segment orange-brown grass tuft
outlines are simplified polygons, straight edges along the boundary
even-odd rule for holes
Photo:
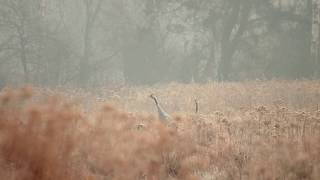
[[[0,109],[0,172],[2,177],[6,179],[44,180],[49,179],[143,179],[185,179],[193,177],[192,169],[188,163],[184,163],[196,150],[196,144],[191,144],[179,137],[176,131],[154,119],[146,119],[142,116],[129,114],[116,109],[110,105],[105,105],[98,111],[84,113],[78,106],[67,101],[60,97],[49,97],[42,99],[33,99],[31,94],[25,95],[25,89],[19,91],[9,90],[1,94]],[[137,129],[136,125],[143,122],[147,128]]]
[[[191,179],[300,179],[320,179],[320,112],[318,103],[320,99],[320,83],[315,81],[273,82],[217,83],[198,85],[189,85],[173,84],[153,87],[135,88],[125,88],[103,96],[98,97],[80,91],[68,90],[33,89],[29,87],[19,90],[6,89],[0,93],[0,171],[1,179],[29,180],[38,179],[83,179],[87,180],[112,179],[120,180],[133,179],[142,180]],[[151,114],[157,114],[153,103],[148,97],[151,91],[159,96],[161,103],[174,117],[169,124],[163,124]],[[200,113],[194,114],[194,98],[198,99]]]

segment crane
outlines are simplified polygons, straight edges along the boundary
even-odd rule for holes
[[[158,112],[158,116],[160,120],[165,121],[169,121],[167,120],[171,119],[171,117],[161,106],[158,101],[157,97],[152,94],[149,96],[149,97],[153,99],[157,108]]]

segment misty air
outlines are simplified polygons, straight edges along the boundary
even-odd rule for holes
[[[11,180],[197,180],[315,180],[320,179],[320,0],[0,0],[0,179]]]

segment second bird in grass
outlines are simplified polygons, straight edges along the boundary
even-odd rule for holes
[[[158,112],[159,119],[165,121],[167,121],[172,117],[166,112],[165,111],[161,106],[158,101],[157,97],[152,94],[149,96],[149,97],[153,99],[156,105]]]

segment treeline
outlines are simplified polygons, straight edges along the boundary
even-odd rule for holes
[[[192,81],[203,82],[210,80],[233,80],[284,78],[288,79],[307,78],[317,78],[319,69],[317,53],[311,50],[318,44],[313,33],[319,22],[315,18],[316,4],[311,0],[176,0],[59,0],[52,1],[45,0],[0,0],[0,84],[11,84],[30,83],[51,86],[63,85],[90,86],[106,85],[115,83],[146,84],[173,81],[188,82]]]

